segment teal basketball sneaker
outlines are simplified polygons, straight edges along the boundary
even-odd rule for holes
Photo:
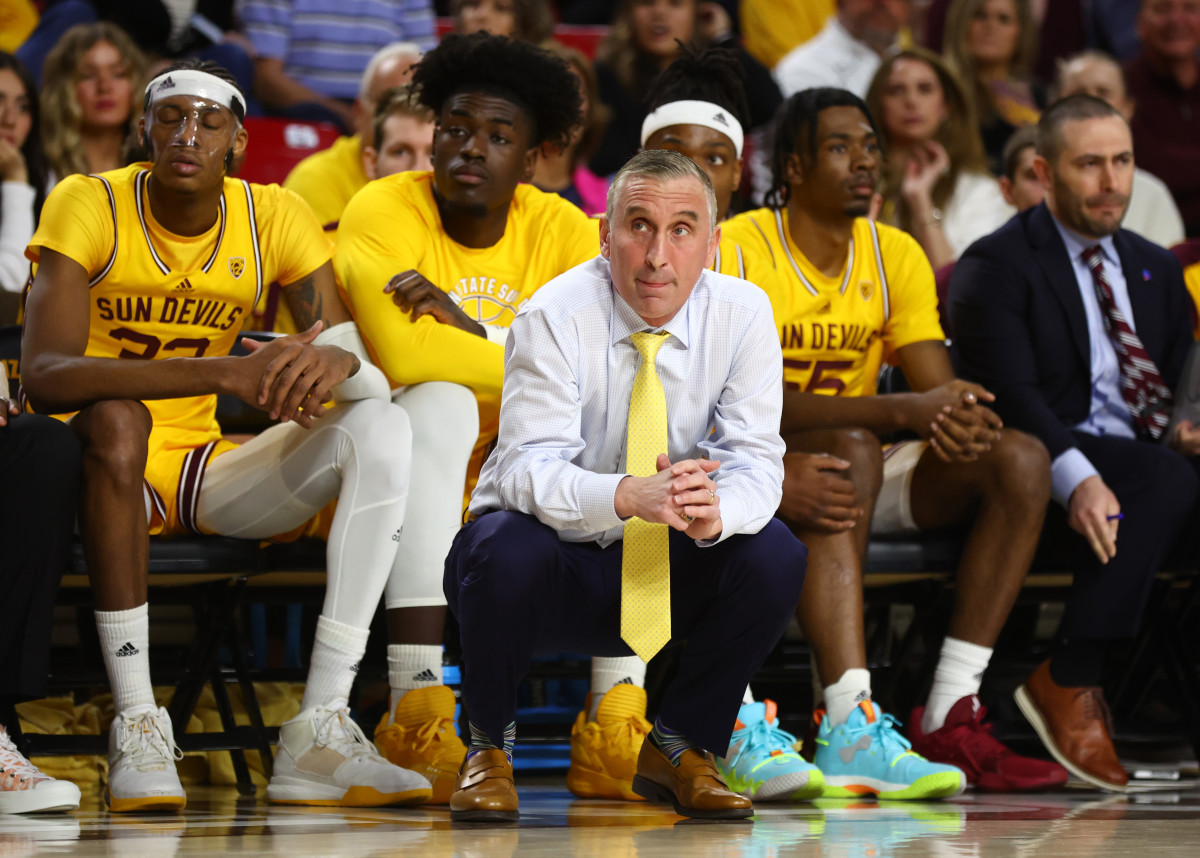
[[[825,775],[824,797],[851,798],[875,794],[879,799],[918,800],[949,797],[960,794],[966,787],[965,774],[955,766],[932,763],[911,750],[911,744],[897,731],[898,721],[869,700],[864,700],[854,709],[844,724],[832,726],[824,711],[813,713],[819,725],[814,763]]]
[[[823,794],[824,777],[817,767],[805,761],[795,750],[796,737],[779,728],[776,705],[771,699],[743,705],[740,709],[737,723],[726,755],[715,759],[717,768],[730,790],[756,801],[802,801],[817,798]]]

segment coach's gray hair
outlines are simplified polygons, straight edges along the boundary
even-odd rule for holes
[[[702,184],[706,198],[709,218],[710,236],[717,226],[717,204],[715,191],[707,174],[691,159],[672,150],[648,149],[638,153],[619,170],[607,191],[606,214],[610,227],[615,222],[616,204],[628,180],[633,177],[641,177],[665,182],[677,179],[695,178]]]

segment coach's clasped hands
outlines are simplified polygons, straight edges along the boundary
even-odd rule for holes
[[[409,313],[412,322],[416,322],[421,316],[429,315],[441,323],[450,325],[480,337],[487,337],[483,325],[472,319],[454,302],[449,293],[442,290],[415,270],[408,270],[392,277],[384,288],[384,292],[391,295],[394,303],[403,311]]]
[[[280,337],[266,343],[246,338],[240,341],[250,354],[234,360],[235,372],[231,373],[229,392],[253,406],[268,411],[271,417],[285,423],[293,420],[304,428],[310,428],[326,411],[324,404],[332,399],[332,389],[358,371],[360,364],[358,358],[343,349],[332,346],[317,346],[312,344],[323,328],[323,323],[319,320],[307,330],[298,334]]]
[[[1003,424],[998,415],[982,403],[995,401],[995,395],[979,385],[959,380],[955,380],[920,394],[912,394],[908,401],[910,410],[906,425],[928,441],[938,457],[947,462],[974,462],[999,439]]]
[[[706,459],[688,459],[672,464],[666,454],[660,454],[656,462],[657,474],[649,477],[626,476],[618,485],[614,499],[614,508],[620,518],[625,519],[635,516],[647,522],[666,524],[674,529],[686,532],[691,538],[703,540],[714,539],[723,531],[717,485],[709,475],[720,467],[720,462]]]

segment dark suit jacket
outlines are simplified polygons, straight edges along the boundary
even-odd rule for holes
[[[997,397],[995,408],[1007,425],[1031,433],[1043,441],[1053,459],[1076,444],[1068,428],[1087,419],[1091,398],[1090,346],[1084,305],[1067,250],[1045,205],[1018,214],[994,233],[975,242],[958,260],[950,281],[948,299],[960,374],[989,388]],[[1134,327],[1170,388],[1175,389],[1192,341],[1187,294],[1180,265],[1171,252],[1125,229],[1113,236],[1130,295]]]

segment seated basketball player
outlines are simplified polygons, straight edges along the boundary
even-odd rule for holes
[[[379,723],[375,740],[392,762],[421,771],[434,783],[434,802],[448,802],[466,749],[454,730],[454,695],[442,685],[442,642],[446,602],[441,583],[444,560],[462,518],[462,490],[474,449],[473,474],[496,435],[503,364],[503,343],[516,312],[544,282],[599,254],[598,226],[572,204],[528,184],[542,142],[564,140],[582,116],[575,78],[563,60],[531,45],[481,33],[470,36],[449,35],[414,71],[413,87],[436,118],[432,172],[399,174],[371,183],[355,196],[342,215],[334,265],[367,344],[398,394],[393,400],[408,412],[415,436],[411,491],[422,500],[410,510],[399,548],[406,574],[389,579],[386,596],[390,630],[391,713]],[[633,764],[646,731],[643,662],[632,657],[594,661],[591,706],[575,729],[569,786],[582,796],[632,797]],[[605,692],[620,684],[617,694],[601,709]]]
[[[785,390],[781,433],[788,445],[783,500],[778,513],[812,550],[808,581],[796,612],[815,654],[825,707],[815,715],[819,728],[814,760],[826,778],[825,796],[875,793],[884,798],[932,798],[956,794],[969,782],[989,790],[1041,789],[1066,782],[1066,771],[1055,764],[1019,757],[991,736],[977,695],[995,643],[1032,560],[1049,496],[1050,480],[1047,452],[1035,438],[1006,428],[985,404],[995,399],[986,389],[955,379],[938,319],[933,275],[923,252],[905,233],[866,220],[882,162],[876,128],[862,100],[844,90],[823,88],[804,91],[788,99],[778,115],[770,207],[733,218],[724,227],[725,239],[739,243],[748,278],[769,292],[783,349]],[[872,698],[863,631],[862,566],[869,534],[911,533],[950,527],[968,528],[956,584],[954,610],[926,705],[913,711],[908,730],[916,755]],[[875,396],[877,375],[883,360],[900,366],[914,393]],[[906,430],[921,438],[881,448],[878,436]]]
[[[28,298],[22,358],[26,391],[38,411],[67,415],[84,451],[80,522],[96,605],[96,620],[117,714],[111,727],[107,803],[113,811],[183,808],[186,799],[174,766],[178,754],[167,712],[155,705],[148,659],[147,578],[148,535],[193,532],[263,540],[298,528],[331,501],[338,500],[329,538],[327,594],[317,628],[302,712],[283,726],[268,797],[278,802],[355,805],[421,802],[430,796],[429,782],[384,760],[351,719],[346,703],[379,598],[396,557],[396,535],[404,524],[410,456],[409,419],[388,401],[388,383],[371,364],[335,288],[328,241],[308,206],[288,191],[226,178],[227,167],[247,146],[244,97],[223,68],[193,61],[174,65],[149,83],[139,132],[155,160],[99,175],[67,177],[51,194],[27,254],[38,266]],[[241,324],[266,284],[278,281],[303,332],[262,345],[247,342],[249,356],[229,357]],[[214,416],[217,393],[231,394],[270,413],[280,423],[240,447],[223,440]]]

